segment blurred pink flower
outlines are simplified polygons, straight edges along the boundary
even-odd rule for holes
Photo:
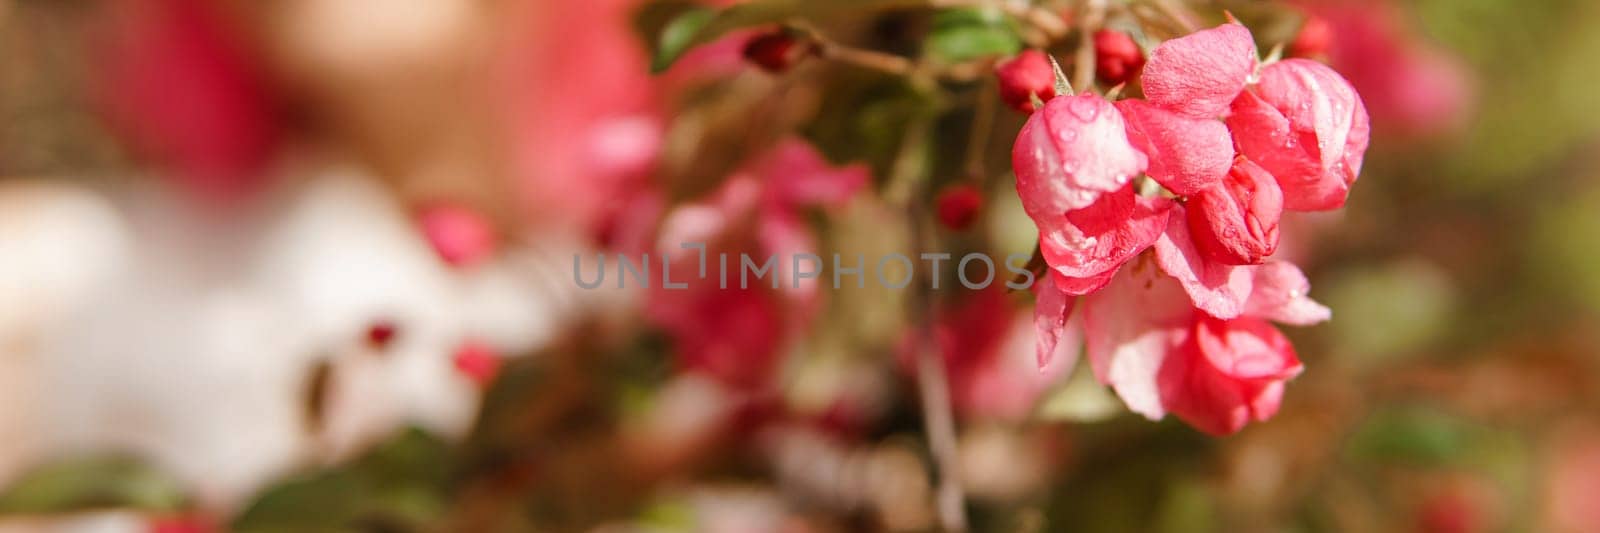
[[[1316,20],[1324,21],[1328,28],[1326,55],[1332,67],[1343,75],[1363,95],[1380,131],[1405,136],[1424,136],[1457,131],[1464,126],[1475,92],[1469,71],[1459,58],[1419,37],[1409,28],[1402,10],[1391,0],[1305,1],[1305,10]]]
[[[244,197],[264,186],[266,168],[278,147],[281,135],[279,103],[257,59],[240,37],[246,34],[227,20],[221,4],[204,0],[117,0],[106,5],[107,18],[93,42],[96,62],[94,94],[112,125],[123,134],[134,149],[157,163],[185,190],[202,201],[227,203]]]
[[[632,194],[646,187],[643,179],[657,160],[665,125],[659,110],[657,82],[649,76],[643,44],[630,31],[629,18],[635,0],[599,0],[582,2],[529,2],[527,16],[510,18],[512,41],[507,43],[499,66],[505,79],[500,98],[506,105],[513,149],[514,176],[521,191],[524,211],[538,220],[596,235],[605,219],[631,200]]]
[[[1080,348],[1080,330],[1062,323],[1059,328],[1036,328],[1035,317],[1013,305],[1008,291],[997,284],[987,289],[963,294],[962,298],[940,308],[933,327],[933,334],[949,380],[952,402],[958,413],[964,416],[1011,420],[1024,420],[1045,392],[1073,368]],[[917,372],[913,338],[908,334],[901,347],[900,362],[902,370],[913,375]],[[1036,355],[1035,348],[1046,344],[1039,334],[1055,334],[1048,344],[1052,353]],[[1044,365],[1040,357],[1058,364]],[[1049,296],[1051,292],[1042,292],[1041,297]],[[1053,313],[1064,318],[1065,313]]]
[[[806,325],[820,303],[815,278],[795,280],[792,272],[796,255],[816,253],[814,236],[802,217],[805,209],[839,207],[860,191],[870,178],[864,165],[833,166],[805,141],[792,138],[783,140],[728,178],[716,191],[699,200],[676,207],[662,221],[654,257],[665,257],[674,282],[687,284],[681,289],[652,286],[645,312],[648,320],[668,333],[685,368],[706,373],[726,385],[755,391],[770,385],[777,358],[788,333]],[[772,271],[741,286],[741,253],[759,265],[774,256]],[[694,243],[706,245],[705,254],[681,246]],[[720,264],[719,254],[727,254],[727,265]],[[703,256],[705,277],[700,275]]]

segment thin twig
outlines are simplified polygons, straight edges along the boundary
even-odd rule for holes
[[[1090,91],[1095,81],[1095,61],[1096,55],[1093,34],[1104,26],[1106,6],[1106,0],[1086,0],[1085,13],[1081,20],[1079,45],[1074,60],[1074,70],[1073,85],[1081,91]]]
[[[1187,33],[1192,33],[1200,29],[1200,24],[1193,15],[1185,9],[1175,4],[1170,0],[1152,0],[1157,9],[1161,11],[1164,15],[1171,19]]]
[[[965,156],[966,173],[970,179],[977,179],[981,184],[986,176],[986,163],[984,156],[987,152],[996,112],[996,102],[999,101],[994,83],[984,83],[978,93]]]
[[[936,495],[938,512],[942,528],[949,532],[958,532],[967,530],[963,489],[959,477],[959,458],[948,381],[939,353],[939,347],[933,342],[931,328],[924,325],[918,330],[918,379],[924,420],[927,427],[929,446],[937,464],[938,482]],[[923,318],[925,324],[931,319]]]
[[[967,528],[964,501],[964,492],[959,475],[959,457],[948,381],[932,329],[932,309],[931,286],[919,287],[908,300],[909,310],[917,324],[914,347],[917,359],[920,400],[929,449],[935,461],[936,491],[936,504],[941,529],[950,532],[964,532]],[[891,204],[904,210],[911,219],[911,243],[921,247],[930,236],[925,202],[921,202],[927,173],[925,153],[933,117],[917,116],[911,120],[893,165],[885,196]]]

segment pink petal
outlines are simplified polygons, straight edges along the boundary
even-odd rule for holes
[[[1303,368],[1291,344],[1277,329],[1263,320],[1246,317],[1227,321],[1210,318],[1202,318],[1195,327],[1195,341],[1202,354],[1213,367],[1227,377],[1240,380],[1259,379],[1289,379],[1299,374]]]
[[[1100,381],[1112,386],[1130,409],[1152,419],[1160,419],[1165,413],[1157,376],[1169,353],[1180,344],[1194,311],[1181,287],[1169,278],[1159,274],[1153,264],[1138,260],[1134,265],[1123,269],[1106,288],[1085,298],[1083,315],[1086,346],[1092,370]]]
[[[1342,207],[1349,189],[1357,178],[1369,140],[1370,124],[1365,107],[1349,83],[1323,64],[1301,59],[1288,59],[1263,68],[1259,85],[1236,100],[1227,122],[1241,151],[1275,176],[1284,192],[1286,208],[1294,210],[1326,210]]]
[[[1110,103],[1097,96],[1086,94],[1075,96],[1063,96],[1052,99],[1039,111],[1031,115],[1019,133],[1013,148],[1013,165],[1018,193],[1026,212],[1037,222],[1058,218],[1067,211],[1089,206],[1105,193],[1120,190],[1146,168],[1146,157],[1129,143],[1122,115]]]
[[[1055,273],[1077,282],[1058,282],[1060,289],[1076,294],[1084,294],[1100,287],[1119,266],[1151,245],[1168,224],[1167,219],[1172,203],[1167,199],[1138,197],[1130,185],[1117,192],[1105,195],[1092,205],[1040,223],[1041,235],[1041,253]]]
[[[1126,120],[1130,142],[1147,156],[1149,164],[1146,173],[1173,192],[1181,196],[1192,195],[1220,181],[1230,168],[1234,155],[1233,140],[1223,123],[1212,118],[1192,118],[1162,109],[1142,100],[1130,99],[1114,103]]]
[[[1197,249],[1190,235],[1182,206],[1176,206],[1166,229],[1154,245],[1159,265],[1163,271],[1177,279],[1196,307],[1214,317],[1227,319],[1237,317],[1242,313],[1245,301],[1251,292],[1252,280],[1251,267],[1228,265],[1207,260]]]
[[[1307,326],[1329,320],[1332,311],[1308,297],[1310,285],[1303,273],[1292,263],[1275,261],[1264,264],[1255,269],[1252,292],[1245,306],[1245,314],[1290,325]]]
[[[1230,23],[1164,42],[1153,51],[1143,71],[1142,82],[1146,99],[1157,106],[1195,118],[1215,118],[1221,116],[1246,84],[1257,63],[1256,47],[1250,32],[1242,25]]]
[[[1076,297],[1059,290],[1055,285],[1052,275],[1047,277],[1037,285],[1037,299],[1034,316],[1034,322],[1037,338],[1037,364],[1042,372],[1050,363],[1076,302]]]

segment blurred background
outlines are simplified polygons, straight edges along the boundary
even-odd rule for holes
[[[999,105],[992,65],[1026,47],[1047,48],[1070,68],[1087,1],[757,1],[743,11],[676,0],[0,0],[0,531],[925,531],[939,528],[939,481],[957,479],[969,528],[979,531],[1600,531],[1600,249],[1590,246],[1600,233],[1600,3],[1584,0],[1109,1],[1109,24],[1141,28],[1150,13],[1185,13],[1211,27],[1229,11],[1253,29],[1260,47],[1329,62],[1363,94],[1376,130],[1365,168],[1345,210],[1286,220],[1284,252],[1304,266],[1333,321],[1289,332],[1306,364],[1276,418],[1224,439],[1131,414],[1081,366],[1035,368],[1030,296],[996,291],[898,291],[875,287],[671,291],[575,285],[573,257],[646,252],[688,273],[692,254],[664,244],[701,239],[715,252],[878,254],[928,249],[1028,254],[1037,238],[1011,184],[1009,147],[1025,116]],[[925,409],[914,350],[927,337],[943,358],[955,452],[937,455],[939,414]]]

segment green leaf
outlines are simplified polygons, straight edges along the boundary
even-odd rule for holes
[[[446,443],[420,430],[412,429],[400,433],[354,462],[296,477],[264,491],[231,525],[231,530],[242,532],[324,532],[362,530],[417,530],[434,522],[446,512],[449,470],[453,457]]]
[[[652,60],[652,71],[658,73],[667,69],[673,62],[690,48],[698,44],[697,36],[717,15],[716,11],[701,8],[689,10],[679,15],[669,22],[662,31],[655,54]]]
[[[930,0],[767,0],[744,3],[720,11],[694,10],[682,14],[668,24],[657,41],[658,46],[652,62],[652,71],[658,73],[667,69],[689,49],[715,40],[735,30],[768,24],[780,23],[794,19],[812,19],[836,16],[842,14],[901,8],[926,7]]]
[[[116,457],[85,457],[45,465],[29,472],[0,494],[0,513],[56,513],[99,507],[121,507],[156,510],[173,510],[179,508],[185,499],[180,487],[175,481],[149,466],[128,458]]]
[[[948,62],[964,62],[987,56],[1008,56],[1017,53],[1022,47],[1021,39],[1003,14],[991,9],[954,9],[943,11],[935,18],[933,28],[925,43],[928,52]]]

